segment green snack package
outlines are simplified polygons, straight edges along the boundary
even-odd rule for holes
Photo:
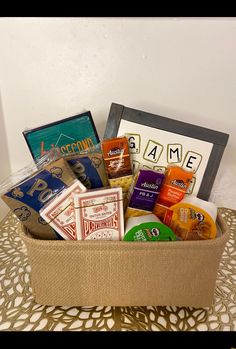
[[[170,228],[164,224],[159,222],[146,222],[133,227],[125,234],[124,239],[126,241],[173,241],[177,240],[176,236]]]

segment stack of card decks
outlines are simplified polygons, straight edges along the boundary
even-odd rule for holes
[[[45,207],[40,212],[41,217],[65,240],[97,240],[101,239],[106,240],[122,240],[124,235],[123,201],[121,188],[107,188],[90,190],[86,191],[86,187],[77,179],[70,187],[61,193]]]

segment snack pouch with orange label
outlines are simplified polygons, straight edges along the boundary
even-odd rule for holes
[[[168,166],[167,170],[164,183],[160,192],[159,198],[155,205],[153,212],[155,214],[163,221],[167,208],[181,201],[184,197],[194,173],[192,171],[188,171],[178,166]]]
[[[112,179],[132,175],[132,169],[130,156],[129,149],[128,141],[126,137],[118,137],[116,138],[106,139],[102,141],[101,145],[106,169],[107,173],[109,179]]]
[[[108,180],[110,187],[121,187],[123,195],[123,205],[125,210],[127,203],[127,197],[129,189],[133,179],[133,173],[128,141],[126,137],[114,137],[116,138],[107,139],[103,140],[101,144],[102,151]]]

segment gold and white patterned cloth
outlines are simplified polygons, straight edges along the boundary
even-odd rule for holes
[[[230,239],[222,256],[216,284],[213,306],[209,308],[165,307],[150,306],[146,307],[80,307],[44,306],[34,302],[30,281],[30,267],[24,244],[17,234],[16,229],[19,224],[13,214],[9,213],[0,225],[0,331],[179,331],[231,331],[236,330],[236,211],[222,207],[220,211],[230,228]]]

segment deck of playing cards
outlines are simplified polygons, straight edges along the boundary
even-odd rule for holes
[[[77,238],[83,240],[95,240],[99,239],[108,240],[122,240],[124,235],[123,201],[122,196],[122,188],[105,188],[103,189],[97,189],[88,191],[84,193],[74,193],[74,201],[76,221]]]
[[[76,240],[77,238],[76,233],[75,220],[74,201],[73,197],[74,193],[80,193],[86,191],[86,187],[77,179],[72,185],[61,193],[46,206],[40,212],[41,217],[59,234],[66,240]]]

